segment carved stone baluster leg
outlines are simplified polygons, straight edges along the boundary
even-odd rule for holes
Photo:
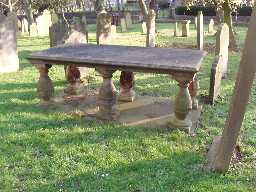
[[[198,99],[196,98],[198,93],[199,87],[199,83],[196,76],[195,76],[193,80],[190,84],[189,87],[189,91],[191,96],[192,102],[192,108],[193,110],[197,110],[198,108]]]
[[[68,83],[65,89],[64,90],[65,93],[69,95],[77,95],[82,93],[83,89],[82,90],[82,85],[81,74],[79,68],[73,65],[69,65],[64,67],[65,71],[65,75],[68,82]]]
[[[97,118],[105,120],[115,120],[117,117],[117,111],[115,107],[116,101],[117,93],[112,80],[112,75],[115,71],[116,70],[112,70],[103,68],[97,68],[99,69],[95,69],[102,75],[103,79],[103,81],[101,86],[99,92],[97,103],[99,107],[99,110],[97,114]]]
[[[175,108],[174,112],[175,114],[172,118],[170,123],[171,127],[176,128],[177,128],[190,132],[190,128],[192,127],[192,121],[189,119],[188,114],[190,110],[191,108],[192,110],[192,102],[190,94],[188,88],[189,85],[192,80],[193,76],[191,76],[190,75],[186,78],[179,76],[174,78],[178,81],[178,85],[180,89],[178,95],[176,96],[175,103]],[[190,80],[189,76],[190,77],[192,78]]]
[[[130,102],[134,101],[135,97],[135,91],[133,90],[134,84],[134,76],[133,72],[123,71],[121,72],[120,81],[120,91],[118,99],[120,101]]]
[[[51,80],[49,76],[48,75],[49,68],[51,68],[51,65],[40,64],[35,66],[39,71],[40,75],[38,83],[37,88],[38,95],[42,103],[43,102],[47,102],[51,100],[54,94],[54,88]]]

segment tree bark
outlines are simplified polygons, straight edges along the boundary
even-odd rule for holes
[[[246,106],[249,100],[251,89],[255,75],[256,69],[255,58],[256,49],[256,45],[253,40],[256,39],[256,10],[254,9],[249,26],[242,57],[240,64],[233,96],[229,111],[229,115],[226,122],[222,135],[216,138],[213,143],[208,153],[206,169],[210,170],[224,172],[228,170],[231,160],[235,146],[237,141],[244,116],[246,110]]]
[[[233,27],[232,17],[231,12],[232,12],[231,9],[229,0],[225,0],[222,6],[223,7],[224,15],[224,21],[229,27],[229,35],[230,33],[229,38],[230,38],[229,41],[230,42],[229,45],[230,48],[236,48],[237,46],[235,35]]]

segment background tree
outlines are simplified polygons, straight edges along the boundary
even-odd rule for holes
[[[214,5],[215,9],[216,7],[216,12],[219,13],[222,11],[224,12],[223,15],[223,19],[222,19],[229,27],[230,38],[230,42],[229,46],[232,48],[238,47],[237,46],[234,30],[233,27],[232,16],[232,12],[236,10],[236,8],[244,1],[240,0],[186,0],[183,2],[187,5],[202,4],[202,5],[209,4]],[[222,17],[222,14],[219,14],[220,17]]]

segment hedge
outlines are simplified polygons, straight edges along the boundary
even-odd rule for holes
[[[216,10],[214,6],[189,6],[191,7],[183,6],[177,6],[175,10],[176,15],[187,15],[196,16],[198,12],[198,11],[202,11],[204,16],[216,16]],[[237,9],[237,15],[240,16],[251,16],[252,12],[252,7],[246,6],[242,6]],[[234,15],[236,15],[236,13],[231,14]]]

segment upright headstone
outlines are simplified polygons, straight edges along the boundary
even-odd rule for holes
[[[14,72],[18,71],[19,67],[19,60],[17,50],[16,28],[16,19],[18,18],[14,18],[13,15],[5,16],[0,14],[0,73],[5,73]]]
[[[25,34],[23,33],[28,33],[29,32],[28,28],[29,28],[28,24],[28,20],[25,18],[23,18],[22,21],[22,33]]]
[[[196,31],[197,29],[197,16],[195,16],[194,19],[194,25]]]
[[[57,21],[59,22],[53,24],[49,29],[50,45],[52,47],[59,45],[64,44],[65,41],[68,36],[69,30],[67,25],[61,20]]]
[[[132,20],[131,13],[129,12],[125,12],[124,16],[125,18],[127,29],[130,29],[132,25]]]
[[[142,34],[146,34],[147,32],[147,27],[146,22],[143,21],[142,24]]]
[[[29,25],[29,35],[33,37],[33,36],[37,36],[38,35],[37,24],[35,23],[31,23],[33,24]]]
[[[46,10],[45,10],[42,15],[41,15],[36,19],[37,27],[37,31],[39,36],[49,35],[49,28],[52,24],[51,14],[50,11]]]
[[[175,22],[174,35],[174,37],[178,37],[179,33],[178,22]]]
[[[228,55],[229,49],[228,51],[229,43],[229,26],[228,28],[227,24],[222,24],[218,30],[217,32],[216,39],[216,46],[215,55],[221,55],[223,58],[222,76],[222,78],[226,78],[228,73]]]
[[[156,15],[154,10],[152,9],[150,9],[148,14],[147,25],[147,33],[146,46],[149,47],[155,47],[156,42],[155,35],[155,30],[156,32],[155,25],[155,19]]]
[[[208,33],[213,34],[214,32],[214,20],[212,19],[210,19],[208,26]]]
[[[170,18],[175,19],[176,18],[175,7],[171,6],[170,9]]]
[[[222,24],[218,30],[217,34],[216,43],[216,52],[215,59],[212,65],[211,72],[210,80],[209,99],[209,103],[213,104],[220,92],[220,89],[221,81],[223,77],[226,73],[224,73],[227,69],[228,56],[229,36],[229,29],[227,25],[228,24]]]
[[[197,21],[197,46],[199,50],[203,50],[203,43],[204,35],[203,20],[203,15],[202,11],[200,11],[198,12]]]
[[[190,35],[190,20],[185,20],[183,21],[182,22],[182,36],[185,37],[189,37]]]
[[[122,33],[123,32],[127,32],[127,28],[125,18],[121,18],[120,20],[121,28]]]
[[[116,35],[116,25],[111,25],[111,36],[113,39]]]
[[[107,13],[107,12],[103,10],[104,11],[99,12],[97,16],[97,22],[96,20],[97,25],[96,30],[97,31],[96,34],[97,44],[105,44],[110,42],[111,40],[111,19],[112,19],[111,15]]]

